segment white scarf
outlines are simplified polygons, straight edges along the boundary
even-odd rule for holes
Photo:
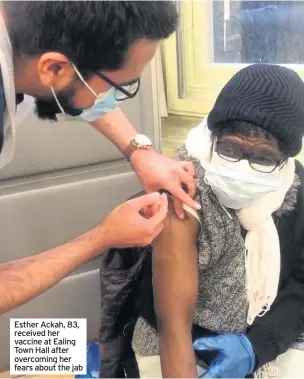
[[[286,194],[290,188],[294,180],[295,164],[293,159],[290,157],[279,173],[280,186],[276,191],[268,193],[261,198],[255,200],[248,206],[236,212],[241,225],[247,232],[245,240],[246,268],[246,282],[248,305],[247,322],[250,326],[258,315],[261,317],[269,310],[277,295],[280,275],[280,247],[278,233],[272,217],[272,214],[279,209],[283,202]],[[198,126],[189,132],[185,142],[185,146],[189,155],[199,160],[202,167],[207,170],[211,160],[213,139],[212,134],[207,125],[207,117]]]

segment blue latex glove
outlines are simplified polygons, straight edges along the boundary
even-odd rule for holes
[[[92,342],[88,342],[87,347],[87,373],[82,375],[80,374],[75,376],[75,378],[99,378],[100,364],[101,361],[100,356],[99,344],[93,341]]]
[[[218,351],[218,355],[211,363],[208,369],[204,374],[199,377],[204,378],[244,378],[253,372],[255,365],[255,355],[251,344],[245,335],[229,334],[219,335],[219,336],[197,339],[194,343],[194,349],[198,351]]]

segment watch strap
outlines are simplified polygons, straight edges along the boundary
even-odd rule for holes
[[[124,152],[125,158],[126,156],[127,161],[130,161],[130,159],[134,151],[137,150],[138,146],[134,140],[135,139],[132,139],[129,144],[126,148]]]
[[[140,144],[136,142],[135,138],[133,138],[130,142],[128,146],[126,148],[124,152],[125,158],[126,156],[127,161],[130,161],[130,159],[132,155],[134,152],[135,151],[139,149],[147,150],[152,148],[152,144],[146,145]]]

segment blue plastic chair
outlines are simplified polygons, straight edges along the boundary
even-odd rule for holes
[[[100,355],[99,344],[95,341],[89,341],[87,345],[87,373],[85,374],[80,375],[76,375],[75,378],[99,378],[100,366],[101,358],[100,360]]]

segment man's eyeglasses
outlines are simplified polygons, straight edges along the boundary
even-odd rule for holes
[[[137,80],[133,83],[127,85],[121,86],[114,82],[106,76],[99,72],[96,72],[97,77],[98,76],[113,87],[115,88],[115,99],[118,101],[122,101],[128,99],[134,98],[138,92],[140,87],[140,79]]]
[[[280,161],[272,157],[254,154],[245,153],[240,147],[235,144],[231,143],[227,141],[218,141],[217,139],[215,149],[218,155],[222,158],[228,161],[233,162],[238,162],[243,159],[247,159],[250,165],[254,170],[265,173],[271,173],[278,167],[282,164],[285,158],[283,157]]]

